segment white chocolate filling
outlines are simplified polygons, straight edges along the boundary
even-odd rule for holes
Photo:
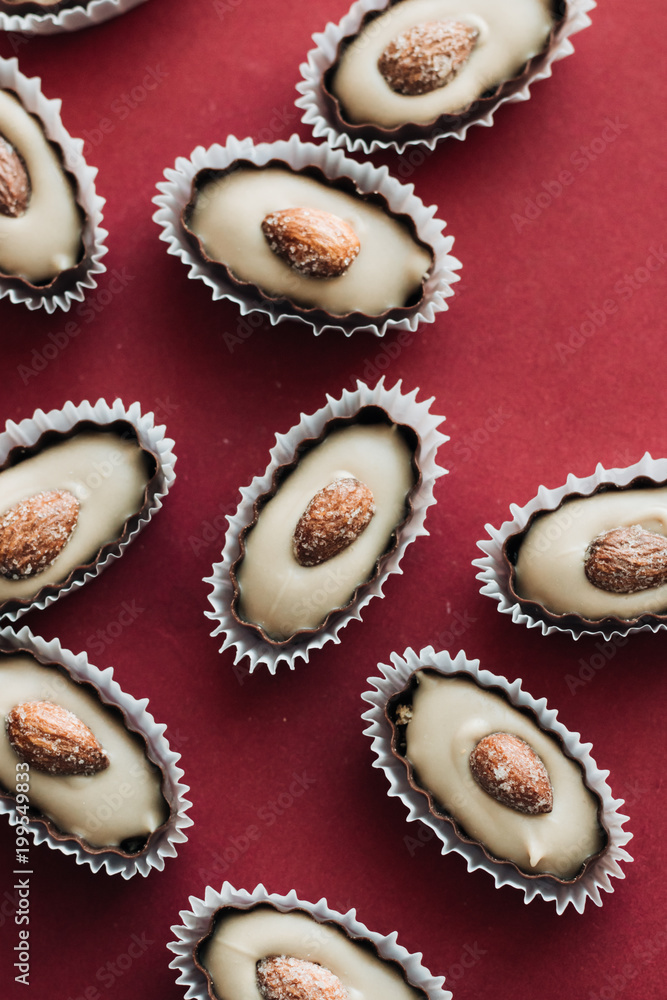
[[[72,188],[58,157],[46,138],[39,124],[10,93],[0,90],[0,132],[23,158],[30,179],[31,195],[26,211],[18,217],[14,218],[0,214],[0,274],[21,276],[34,284],[48,282],[63,271],[76,265],[81,256],[81,220]]]
[[[260,625],[271,638],[279,640],[288,638],[299,630],[317,627],[332,610],[345,606],[356,588],[370,577],[377,560],[386,548],[391,534],[404,518],[406,498],[414,483],[412,452],[397,426],[385,424],[353,425],[331,433],[302,458],[295,469],[263,508],[255,525],[245,538],[245,556],[237,572],[240,594],[240,615],[244,620]],[[374,497],[376,511],[368,525],[353,543],[330,559],[311,567],[300,566],[294,556],[292,542],[295,527],[311,499],[322,488],[337,479],[354,477],[370,488]]]
[[[553,25],[550,0],[412,0],[405,0],[370,22],[343,53],[330,88],[342,103],[344,118],[353,123],[371,123],[390,128],[406,123],[427,123],[446,113],[453,114],[466,108],[486,91],[515,76],[525,63],[542,50]],[[395,92],[381,75],[377,63],[386,46],[405,30],[416,25],[438,20],[456,20],[478,29],[479,36],[468,60],[448,84],[430,93],[408,96]]]
[[[598,852],[604,843],[597,816],[597,800],[584,784],[580,767],[563,753],[556,741],[527,716],[511,706],[499,695],[482,689],[469,678],[446,677],[420,671],[412,705],[412,716],[406,728],[406,755],[414,767],[416,782],[431,793],[444,812],[452,816],[469,836],[485,846],[494,857],[513,861],[520,869],[529,873],[549,873],[565,879],[574,877],[588,857]],[[544,763],[553,789],[553,809],[549,814],[529,815],[501,804],[479,786],[470,772],[469,755],[481,738],[495,732],[507,732],[517,736],[530,745]]]
[[[141,509],[148,478],[146,454],[135,439],[124,439],[118,433],[93,431],[79,434],[43,449],[35,455],[0,473],[0,515],[20,501],[40,492],[63,489],[71,492],[80,502],[78,522],[69,540],[52,564],[34,576],[17,580],[0,575],[0,601],[30,598],[39,592],[45,585],[62,583],[73,570],[92,561],[101,547],[115,540],[121,535],[126,521]]]
[[[357,311],[369,315],[378,315],[389,309],[402,306],[421,289],[421,284],[431,265],[431,255],[415,242],[408,229],[380,207],[308,177],[279,168],[252,169],[240,168],[211,182],[199,192],[187,227],[200,238],[208,257],[226,264],[238,279],[256,284],[268,297],[285,297],[302,306],[322,308],[335,316]],[[338,216],[351,226],[360,241],[360,252],[345,274],[334,278],[309,277],[298,273],[272,251],[261,229],[262,220],[271,212],[297,207],[320,209]]]
[[[343,932],[330,924],[322,924],[303,912],[279,912],[267,906],[243,911],[234,911],[219,920],[209,941],[203,946],[199,961],[210,973],[216,996],[223,1000],[263,1000],[256,981],[256,963],[264,957],[285,955],[320,964],[336,975],[348,991],[351,1000],[415,1000],[423,995],[407,984],[397,969],[374,954],[371,950],[356,943]]]
[[[667,536],[667,488],[605,492],[567,502],[558,509],[535,520],[521,544],[516,565],[515,589],[521,597],[538,603],[556,614],[574,613],[594,621],[611,615],[622,619],[630,619],[649,613],[657,614],[667,612],[667,584],[629,594],[611,593],[595,586],[586,577],[584,569],[586,550],[595,537],[613,528],[639,525],[649,531]]]
[[[51,701],[71,711],[88,726],[109,757],[109,767],[93,775],[52,775],[29,768],[29,803],[53,821],[60,831],[82,837],[92,847],[117,847],[127,838],[146,838],[167,820],[168,808],[161,791],[161,773],[147,759],[141,742],[127,730],[121,719],[89,691],[74,682],[59,670],[41,664],[25,655],[0,655],[0,785],[14,794],[17,781],[23,782],[26,769],[16,767],[20,759],[9,743],[4,720],[13,707],[27,701]]]

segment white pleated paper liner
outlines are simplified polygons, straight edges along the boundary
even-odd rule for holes
[[[157,465],[156,472],[149,485],[147,501],[138,517],[131,517],[121,540],[104,546],[102,557],[87,567],[74,570],[62,584],[45,586],[31,601],[7,612],[0,604],[0,619],[6,624],[17,619],[30,610],[41,609],[93,579],[122,554],[125,550],[161,508],[163,501],[175,479],[174,467],[176,460],[173,450],[174,441],[166,437],[166,426],[155,424],[153,412],[142,414],[138,401],[127,407],[118,398],[111,404],[100,398],[96,403],[85,401],[77,405],[69,401],[60,409],[47,412],[38,409],[33,416],[17,423],[8,420],[5,431],[0,436],[0,467],[5,463],[11,451],[16,447],[29,448],[35,445],[46,432],[53,431],[66,434],[81,422],[91,422],[103,428],[118,421],[124,421],[132,425],[136,433],[139,445],[154,455]]]
[[[580,742],[579,734],[570,732],[557,720],[557,711],[547,708],[546,699],[535,699],[521,688],[520,678],[512,682],[479,667],[479,660],[469,660],[462,650],[453,659],[448,652],[435,652],[431,646],[418,653],[409,647],[402,655],[391,653],[392,665],[377,664],[383,676],[367,679],[372,688],[361,696],[372,706],[361,717],[370,724],[364,732],[372,739],[372,748],[376,756],[373,766],[383,770],[389,782],[389,795],[400,798],[408,810],[408,821],[420,821],[430,828],[441,841],[443,855],[453,851],[466,858],[468,871],[482,869],[491,875],[497,887],[508,884],[524,892],[524,902],[528,903],[537,897],[554,901],[560,915],[570,904],[581,913],[589,899],[599,907],[603,903],[602,892],[613,892],[612,878],[626,878],[618,862],[634,860],[623,848],[633,835],[622,828],[628,817],[618,812],[624,801],[613,797],[606,779],[610,773],[599,769],[590,754],[593,744]],[[562,884],[548,878],[523,877],[511,864],[491,861],[479,846],[462,841],[447,821],[440,819],[429,811],[425,795],[410,787],[405,766],[392,752],[391,726],[385,715],[385,708],[390,698],[405,688],[413,672],[423,668],[434,669],[445,675],[464,672],[483,685],[501,687],[515,707],[533,709],[542,727],[560,737],[568,754],[583,765],[587,786],[600,796],[603,806],[602,817],[608,832],[609,842],[607,850],[589,866],[576,882]]]
[[[103,869],[110,875],[120,874],[126,880],[137,874],[147,876],[152,869],[163,870],[166,859],[177,855],[179,845],[189,838],[184,831],[194,823],[187,813],[192,803],[185,797],[190,787],[182,783],[183,771],[178,765],[180,755],[172,750],[165,735],[166,726],[156,722],[147,709],[148,698],[137,699],[123,691],[113,677],[113,668],[99,669],[90,663],[85,652],[76,654],[62,647],[57,639],[47,641],[34,635],[25,626],[16,632],[8,628],[0,629],[0,647],[6,650],[26,650],[42,663],[62,664],[73,680],[91,683],[97,689],[103,703],[120,708],[124,712],[129,729],[146,738],[149,757],[163,773],[162,791],[171,812],[166,823],[152,835],[143,852],[137,856],[125,857],[113,851],[88,851],[76,840],[66,834],[55,836],[49,833],[43,822],[32,822],[27,825],[35,844],[47,843],[50,848],[72,856],[78,865],[87,865],[95,872]],[[0,797],[0,813],[7,815],[12,826],[24,824],[10,797]]]
[[[362,331],[382,336],[388,331],[415,330],[419,324],[433,322],[437,314],[448,309],[447,298],[453,295],[452,284],[460,279],[456,272],[462,265],[450,253],[455,238],[442,234],[447,223],[435,217],[436,206],[427,207],[414,193],[414,185],[405,185],[390,175],[386,167],[378,168],[369,163],[361,164],[326,146],[304,143],[294,134],[289,140],[255,145],[251,139],[239,140],[231,135],[224,146],[197,147],[189,159],[178,157],[174,169],[165,169],[166,181],[156,185],[162,193],[152,200],[159,208],[152,218],[162,229],[159,238],[168,243],[168,253],[179,257],[189,268],[189,277],[203,281],[211,290],[213,299],[229,299],[238,305],[242,315],[257,311],[266,315],[272,325],[288,320],[298,320],[312,327],[315,336],[332,329],[348,335]],[[332,316],[330,321],[322,322],[306,310],[296,311],[285,301],[258,300],[257,294],[222,278],[219,266],[212,265],[195,252],[187,238],[181,220],[181,214],[191,199],[193,177],[203,169],[223,170],[240,158],[262,167],[272,160],[282,160],[296,171],[312,166],[319,168],[330,181],[349,176],[362,194],[377,193],[385,198],[392,213],[409,215],[413,219],[419,239],[432,247],[435,257],[420,304],[402,316],[361,317],[357,312],[346,316]]]
[[[409,985],[426,993],[429,1000],[452,1000],[452,993],[444,988],[445,978],[433,976],[423,965],[421,953],[411,953],[397,943],[397,933],[382,935],[369,929],[356,918],[356,909],[350,909],[344,914],[330,908],[325,897],[314,903],[301,900],[293,889],[286,895],[269,893],[261,883],[252,892],[242,889],[238,890],[226,881],[219,892],[207,886],[203,900],[193,896],[189,896],[190,910],[180,911],[181,924],[170,927],[176,938],[166,945],[176,955],[169,967],[179,971],[177,982],[186,988],[185,1000],[211,1000],[206,978],[193,962],[193,953],[199,941],[209,933],[212,918],[219,909],[227,907],[244,910],[267,902],[281,912],[299,910],[307,912],[318,922],[332,922],[340,926],[351,939],[360,939],[373,942],[381,958],[398,963],[404,969]]]
[[[52,283],[42,288],[30,285],[16,276],[0,274],[0,299],[7,297],[14,303],[23,303],[30,310],[43,308],[50,314],[58,308],[68,312],[74,302],[83,302],[86,291],[97,287],[97,277],[107,269],[100,259],[109,251],[104,242],[108,234],[102,227],[102,209],[106,201],[96,193],[95,182],[98,169],[88,165],[83,156],[84,140],[71,137],[62,124],[60,113],[62,103],[60,99],[47,99],[41,91],[41,80],[37,77],[28,78],[19,71],[17,58],[0,59],[0,89],[12,91],[17,95],[26,110],[38,118],[48,139],[59,147],[65,170],[74,177],[76,184],[76,200],[85,215],[82,237],[84,248],[84,257],[76,266],[56,277]]]
[[[31,35],[49,35],[65,32],[75,31],[102,23],[123,13],[144,2],[144,0],[91,0],[91,2],[49,12],[48,6],[44,8],[44,12],[14,13],[8,10],[0,11],[0,30]]]
[[[605,469],[600,463],[592,476],[580,478],[570,474],[563,486],[552,490],[540,485],[537,495],[524,506],[509,504],[513,520],[504,522],[498,530],[489,524],[484,525],[489,536],[477,542],[477,546],[485,553],[484,557],[473,560],[473,565],[480,568],[476,578],[483,582],[480,592],[498,602],[498,611],[511,616],[512,620],[529,628],[539,628],[544,636],[564,631],[576,640],[584,636],[602,637],[606,640],[639,632],[657,632],[667,628],[667,616],[648,615],[625,623],[615,617],[593,622],[582,617],[579,623],[573,622],[573,614],[559,616],[545,611],[544,617],[540,617],[539,606],[532,602],[520,602],[512,593],[510,587],[510,565],[503,555],[503,547],[509,537],[524,530],[533,514],[555,510],[569,495],[589,496],[602,486],[608,485],[624,487],[639,478],[645,478],[659,484],[667,483],[667,459],[653,459],[647,452],[640,461],[623,469]]]
[[[374,596],[382,597],[386,580],[392,573],[402,573],[400,563],[407,546],[421,535],[430,534],[424,526],[427,509],[436,502],[434,496],[435,480],[447,472],[436,461],[438,446],[450,439],[437,429],[445,418],[430,413],[433,398],[417,402],[418,389],[403,394],[401,380],[390,389],[384,386],[384,377],[372,388],[358,380],[356,391],[345,390],[339,400],[327,395],[327,404],[312,415],[302,414],[300,422],[285,434],[276,434],[276,443],[270,454],[270,462],[263,475],[255,477],[249,486],[241,489],[241,500],[235,514],[227,519],[229,524],[221,561],[213,565],[212,575],[204,580],[214,588],[209,597],[213,610],[204,613],[217,624],[211,635],[224,637],[220,652],[234,648],[236,663],[247,656],[250,674],[261,663],[274,675],[279,663],[284,662],[292,669],[300,658],[307,662],[312,651],[331,641],[339,644],[342,630],[352,619],[361,619],[361,612]],[[393,422],[410,426],[420,436],[416,459],[421,472],[421,482],[411,496],[412,514],[398,532],[397,546],[381,561],[381,571],[375,579],[361,587],[351,606],[333,614],[326,626],[281,646],[276,646],[260,638],[254,629],[237,621],[232,614],[233,586],[229,571],[240,554],[239,533],[253,518],[253,506],[257,498],[271,490],[274,471],[280,466],[292,462],[299,444],[304,440],[319,438],[330,419],[351,417],[367,406],[381,407]]]
[[[312,35],[315,47],[307,53],[307,61],[299,67],[303,79],[295,88],[303,95],[295,101],[296,106],[303,109],[302,121],[311,127],[315,138],[324,140],[333,148],[344,146],[348,151],[368,155],[381,149],[393,148],[400,153],[412,145],[423,145],[432,150],[443,139],[451,138],[463,140],[472,125],[492,126],[496,110],[503,104],[529,100],[532,83],[551,76],[553,63],[573,53],[574,49],[570,37],[590,25],[589,11],[595,7],[595,0],[567,0],[564,18],[557,30],[552,43],[542,56],[535,57],[531,73],[527,74],[522,86],[491,102],[489,107],[477,112],[477,117],[471,112],[461,114],[461,123],[456,126],[435,128],[429,138],[416,138],[404,141],[387,139],[380,137],[369,140],[340,131],[339,123],[333,118],[322,88],[323,77],[335,62],[340,42],[345,38],[357,33],[366,14],[388,7],[388,0],[357,0],[338,24],[328,23],[323,32]]]

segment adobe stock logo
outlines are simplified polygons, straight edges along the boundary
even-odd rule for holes
[[[525,227],[529,226],[541,217],[544,212],[563,196],[566,191],[575,181],[577,177],[588,169],[630,125],[621,122],[619,118],[613,119],[606,117],[601,132],[586,144],[582,144],[569,155],[569,163],[576,173],[569,169],[561,169],[556,175],[542,181],[539,189],[524,199],[523,213],[515,212],[511,214],[511,220],[517,232],[521,233]]]
[[[566,339],[559,341],[555,344],[555,354],[562,365],[566,365],[574,355],[609,322],[610,318],[619,312],[622,304],[626,303],[652,280],[656,272],[662,270],[667,262],[667,250],[664,244],[654,245],[648,248],[647,255],[641,264],[625,272],[614,284],[607,297],[600,302],[591,304],[590,308],[586,310],[580,323],[570,325],[566,331]]]

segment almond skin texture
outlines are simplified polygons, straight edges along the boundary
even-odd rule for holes
[[[448,84],[469,58],[479,33],[477,29],[458,21],[437,21],[417,25],[404,31],[387,46],[378,60],[378,69],[391,89],[400,94],[414,96],[434,91]]]
[[[309,208],[299,207],[272,212],[262,221],[262,230],[271,250],[297,272],[302,275],[320,278],[330,278],[342,276],[357,257],[360,249],[359,239],[350,225],[338,216],[328,212]]]
[[[629,594],[659,586],[667,582],[667,537],[646,530],[637,525],[615,528],[600,535],[592,541],[587,550],[584,567],[587,578],[595,586],[608,592]]]
[[[23,500],[0,516],[0,574],[13,579],[22,579],[36,575],[53,563],[70,538],[78,520],[79,502],[69,491],[59,490],[39,493]]]
[[[108,757],[89,728],[73,713],[58,705],[45,701],[24,702],[14,707],[7,716],[6,725],[9,742],[18,756],[35,770],[57,775],[89,775],[105,769],[109,764]]]
[[[348,992],[338,978],[324,966],[294,957],[286,956],[269,956],[257,962],[256,972],[259,989],[265,1000],[349,1000]]]
[[[18,217],[25,212],[30,198],[30,183],[28,175],[22,160],[12,145],[11,145],[0,132],[0,214],[14,218]]]
[[[491,734],[479,741],[470,756],[469,762],[472,775],[483,790],[504,805],[523,813],[538,814],[551,812],[553,807],[553,792],[546,769],[542,761],[526,742],[511,734],[499,732]]]
[[[294,532],[294,552],[297,562],[304,567],[315,566],[331,558],[354,542],[368,525],[375,511],[373,493],[367,486],[354,478],[343,478],[335,481],[316,493],[301,516]]]

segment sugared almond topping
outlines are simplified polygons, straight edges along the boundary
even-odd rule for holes
[[[616,593],[631,593],[659,586],[667,582],[667,537],[648,531],[637,525],[612,529],[600,535],[591,542],[586,553],[584,567],[587,578],[595,586],[606,591]]]
[[[297,207],[273,212],[266,216],[262,223],[262,230],[271,250],[297,272],[305,276],[324,278],[331,278],[343,275],[356,258],[360,250],[360,242],[352,227],[342,219],[332,213],[310,208]]]
[[[367,486],[354,478],[337,479],[316,493],[301,516],[294,531],[294,551],[297,562],[303,566],[315,566],[331,558],[354,542],[368,525],[375,511],[373,493]]]
[[[16,580],[34,576],[51,565],[69,540],[76,525],[79,511],[79,502],[74,495],[64,490],[39,493],[23,500],[0,516],[0,574]]]
[[[325,967],[315,963],[285,955],[264,957],[257,963],[256,973],[259,989],[265,1000],[349,1000],[349,994],[337,976]]]
[[[485,737],[477,743],[469,758],[470,769],[474,778],[484,791],[501,803],[522,813],[538,814],[551,812],[553,807],[553,792],[547,771],[542,761],[528,744],[516,736],[508,733],[498,732]]]
[[[35,770],[61,775],[93,774],[108,767],[109,759],[91,731],[74,713],[60,706],[47,701],[31,701],[17,705],[8,713],[6,725],[9,742],[18,756]]]
[[[399,94],[414,96],[434,91],[449,83],[469,58],[479,33],[476,28],[461,22],[450,20],[444,20],[419,24],[403,32],[388,44],[378,60],[378,68],[388,85]]]
[[[2,134],[0,134],[0,214],[15,218],[23,214],[27,207],[30,196],[30,181],[24,163],[14,148]]]

